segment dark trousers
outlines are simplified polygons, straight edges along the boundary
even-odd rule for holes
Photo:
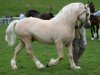
[[[81,57],[85,49],[84,43],[83,39],[75,38],[73,41],[73,58],[76,65],[78,65],[79,58]]]

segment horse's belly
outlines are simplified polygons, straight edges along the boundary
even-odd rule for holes
[[[33,37],[33,40],[37,41],[41,43],[48,44],[53,44],[53,40],[49,37],[47,37],[45,36],[47,35],[43,36],[38,35],[38,36],[35,35],[31,37]]]
[[[54,44],[52,40],[40,39],[35,38],[37,39],[34,40],[44,44]]]

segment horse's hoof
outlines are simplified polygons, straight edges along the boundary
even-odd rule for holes
[[[45,66],[41,64],[40,63],[37,67],[38,69],[42,69],[46,67]]]
[[[52,59],[50,61],[46,66],[48,67],[56,65],[56,60]]]
[[[91,40],[94,40],[94,38],[91,38]]]
[[[77,69],[81,69],[81,67],[79,66],[74,66],[76,67],[72,67],[72,69],[77,70]]]
[[[17,66],[13,66],[12,69],[12,70],[16,70],[17,68]]]
[[[81,69],[80,65],[79,67],[78,65],[76,69]]]
[[[16,70],[17,69],[16,62],[15,60],[11,60],[11,64],[12,70]]]

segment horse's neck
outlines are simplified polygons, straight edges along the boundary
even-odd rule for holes
[[[56,22],[56,25],[67,25],[66,27],[71,26],[72,27],[73,26],[74,27],[77,19],[77,15],[76,17],[75,13],[70,13],[72,14],[67,15],[67,12],[65,15],[61,14],[56,15],[55,17],[51,19],[55,24]],[[69,24],[70,25],[68,25],[68,24]]]

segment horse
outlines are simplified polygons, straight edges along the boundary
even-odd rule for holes
[[[91,15],[90,19],[91,19],[91,27],[90,27],[90,30],[91,30],[91,40],[94,40],[94,38],[96,37],[97,34],[97,39],[99,39],[99,33],[98,34],[99,24],[98,23],[93,23],[94,21],[93,20],[95,20],[96,21],[97,19],[96,20],[94,18],[93,15],[92,15],[93,13],[97,12],[95,11],[95,8],[93,2],[87,2],[90,9]],[[97,17],[96,15],[95,17]],[[93,19],[93,20],[92,19]]]
[[[48,20],[54,17],[55,16],[51,13],[44,13],[40,14],[38,11],[34,10],[29,10],[27,11],[26,12],[26,17],[36,17],[41,19]]]
[[[100,31],[99,27],[100,23],[100,15],[98,15],[95,13],[91,14],[90,17],[91,25],[96,26],[97,39],[100,40]],[[93,40],[95,38],[91,39]],[[91,35],[93,36],[93,34]]]
[[[37,18],[33,17],[25,18],[21,20],[18,21],[17,24],[15,24],[16,22],[9,25],[6,31],[6,35],[5,38],[9,45],[12,46],[15,42],[15,33],[17,34],[20,41],[18,45],[15,49],[15,52],[13,58],[11,60],[11,65],[12,69],[17,69],[16,60],[18,55],[24,46],[26,47],[26,52],[32,59],[35,63],[37,67],[38,68],[40,69],[45,67],[35,56],[31,51],[32,49],[32,45],[31,43],[35,41],[45,44],[55,44],[56,48],[57,48],[58,58],[56,59],[51,59],[49,63],[48,62],[48,66],[52,66],[55,65],[63,59],[63,45],[67,47],[68,47],[68,55],[70,60],[71,68],[74,69],[78,69],[82,68],[80,66],[76,66],[73,60],[72,43],[75,36],[75,29],[76,21],[78,20],[83,23],[84,22],[88,22],[86,23],[90,24],[90,19],[89,21],[90,13],[89,7],[86,6],[82,3],[70,3],[62,8],[58,14],[53,18],[49,20],[44,20]]]

